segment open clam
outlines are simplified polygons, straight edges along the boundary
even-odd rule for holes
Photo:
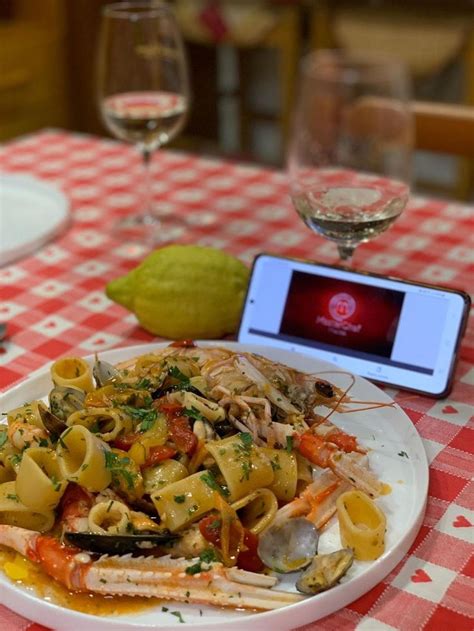
[[[353,551],[349,548],[345,548],[329,554],[316,555],[311,564],[301,575],[296,584],[297,589],[301,592],[307,594],[315,594],[326,590],[334,586],[346,573],[352,565],[354,557]]]
[[[83,409],[85,406],[85,400],[86,394],[84,391],[74,387],[64,386],[56,386],[49,392],[49,398],[50,412],[62,421],[66,421],[69,416],[74,412]]]
[[[93,368],[93,375],[97,385],[97,387],[101,387],[112,381],[117,378],[120,374],[116,367],[108,362],[101,360],[99,360],[97,356]]]
[[[258,548],[258,555],[266,566],[280,573],[287,573],[299,570],[309,565],[317,553],[319,534],[315,526],[308,520],[304,518],[292,518],[279,523],[275,523],[265,530],[261,535]]]
[[[61,433],[67,429],[67,424],[61,419],[50,411],[43,403],[38,403],[38,412],[41,418],[44,427],[50,435],[54,437],[58,437]]]

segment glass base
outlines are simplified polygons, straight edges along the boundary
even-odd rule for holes
[[[159,216],[152,213],[140,213],[142,214],[128,216],[120,220],[114,224],[113,230],[116,237],[149,246],[157,245],[174,242],[180,238],[186,231],[186,227],[183,221],[171,216]]]

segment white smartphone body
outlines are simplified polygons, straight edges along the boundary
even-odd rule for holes
[[[384,276],[353,271],[344,268],[263,254],[255,259],[240,325],[238,342],[264,344],[306,353],[333,363],[344,369],[377,382],[415,391],[436,397],[446,396],[450,390],[457,352],[465,327],[471,300],[465,292],[422,284]]]

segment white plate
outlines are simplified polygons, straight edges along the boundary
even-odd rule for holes
[[[69,206],[67,199],[62,192],[52,185],[28,175],[21,175],[0,173],[0,267],[33,252],[64,230],[70,221]]]
[[[392,493],[377,500],[387,515],[386,552],[375,562],[356,562],[340,584],[328,591],[296,604],[271,612],[251,614],[194,605],[172,604],[169,610],[178,609],[187,624],[186,628],[205,629],[286,630],[317,620],[345,606],[368,591],[382,580],[406,554],[421,525],[426,503],[428,483],[428,467],[422,442],[410,420],[399,407],[395,406],[341,415],[333,414],[332,419],[343,428],[356,435],[364,446],[370,447],[370,465],[383,481],[391,485]],[[161,607],[113,617],[97,617],[63,608],[45,601],[11,582],[0,571],[0,601],[15,612],[26,615],[37,622],[60,630],[75,631],[80,628],[123,630],[175,629],[180,623],[174,616],[161,611]],[[218,342],[204,342],[199,345],[225,346],[232,349],[257,352],[269,358],[308,372],[340,369],[327,363],[304,355],[270,347]],[[52,386],[46,366],[4,395],[1,410],[9,410],[27,401],[44,397]],[[357,378],[350,395],[358,399],[391,403],[390,397],[365,379]],[[115,363],[164,346],[162,344],[149,344],[104,352],[100,358]],[[340,548],[337,522],[333,523],[320,537],[320,551],[324,552]],[[327,375],[333,382],[347,385],[347,375]],[[294,589],[294,576],[288,575],[285,579],[289,589]],[[283,581],[278,588],[286,587]]]

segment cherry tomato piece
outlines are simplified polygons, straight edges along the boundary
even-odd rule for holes
[[[173,342],[169,344],[170,347],[187,348],[195,348],[196,346],[193,340],[187,339],[183,340],[178,340]]]
[[[123,451],[129,451],[132,445],[140,438],[140,434],[131,433],[123,436],[119,436],[112,441],[111,442],[112,447],[119,449]]]
[[[166,445],[158,445],[150,448],[149,450],[149,454],[142,466],[142,468],[145,468],[156,465],[165,460],[172,458],[176,455],[177,451],[171,447]]]
[[[241,569],[253,572],[260,572],[264,570],[264,565],[257,553],[259,540],[257,535],[246,529],[245,528],[243,544],[244,549],[240,551],[237,560],[237,566]]]
[[[203,537],[209,542],[218,548],[220,545],[221,519],[215,514],[210,514],[202,519],[199,523],[199,529]]]
[[[168,428],[170,436],[178,451],[191,455],[195,451],[198,444],[197,436],[194,434],[190,427],[189,420],[185,417],[176,417],[168,420]]]

